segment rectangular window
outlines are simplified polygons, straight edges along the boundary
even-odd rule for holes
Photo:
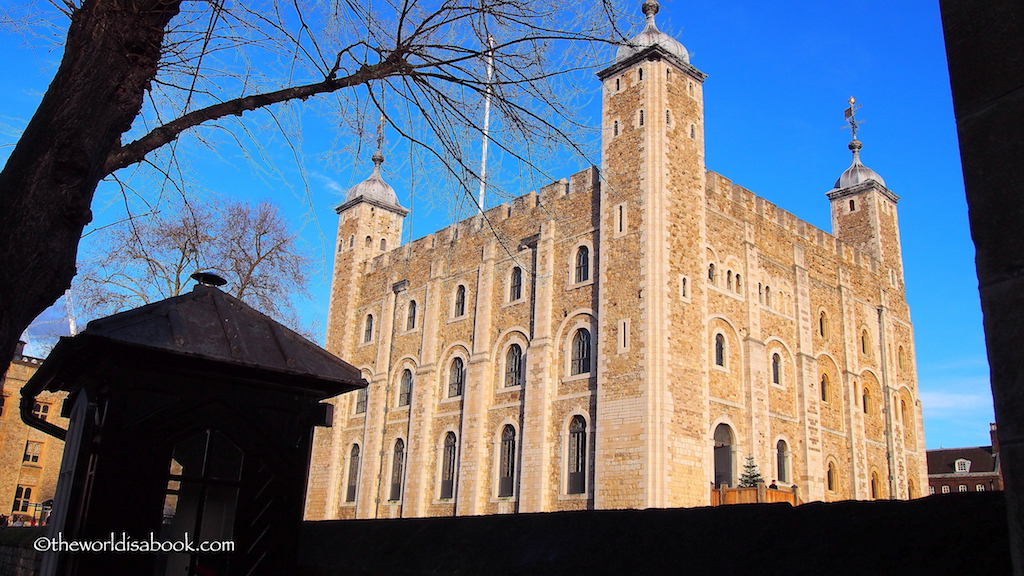
[[[983,484],[980,484],[976,485],[976,491],[979,492],[983,492],[985,491],[985,487]]]
[[[12,508],[12,512],[17,513],[28,512],[30,507],[32,492],[32,487],[24,486],[19,485],[16,490],[16,496],[15,494],[14,504]]]
[[[941,488],[941,492],[944,494],[946,494],[950,493],[950,487],[947,485],[943,485]]]
[[[31,441],[27,441],[23,457],[23,463],[39,463],[43,446],[43,442]]]
[[[49,412],[50,408],[49,404],[39,403],[35,403],[33,407],[32,414],[36,417],[46,422]]]

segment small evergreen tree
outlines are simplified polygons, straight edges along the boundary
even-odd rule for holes
[[[739,488],[745,488],[756,487],[759,482],[764,482],[762,475],[760,473],[752,455],[748,455],[744,467],[743,472],[739,481]]]

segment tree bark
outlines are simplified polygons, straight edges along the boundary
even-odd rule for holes
[[[90,207],[97,184],[108,173],[104,168],[110,153],[120,147],[120,139],[141,111],[144,95],[156,73],[167,24],[179,11],[181,0],[87,0],[73,15],[62,62],[40,105],[0,174],[0,359],[5,367],[24,328],[68,289],[75,272],[77,249],[84,226],[92,220]]]

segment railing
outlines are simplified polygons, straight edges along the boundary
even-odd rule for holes
[[[761,483],[757,487],[745,488],[728,488],[724,486],[711,490],[711,506],[753,503],[764,503],[787,502],[794,506],[802,503],[799,497],[799,491],[797,487],[772,489]]]

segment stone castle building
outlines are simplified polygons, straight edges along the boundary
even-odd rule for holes
[[[656,28],[657,1],[643,2],[647,25],[598,76],[603,90],[602,169],[590,168],[400,247],[404,209],[381,176],[379,151],[371,177],[349,191],[340,214],[326,348],[363,370],[368,389],[337,398],[333,428],[317,430],[306,504],[308,519],[434,516],[589,509],[704,506],[716,485],[735,485],[747,454],[783,487],[798,486],[803,501],[916,497],[927,484],[923,430],[915,371],[913,333],[905,293],[895,194],[859,159],[860,141],[852,141],[853,162],[829,193],[833,234],[817,229],[704,167],[703,73],[691,64],[685,47]]]

